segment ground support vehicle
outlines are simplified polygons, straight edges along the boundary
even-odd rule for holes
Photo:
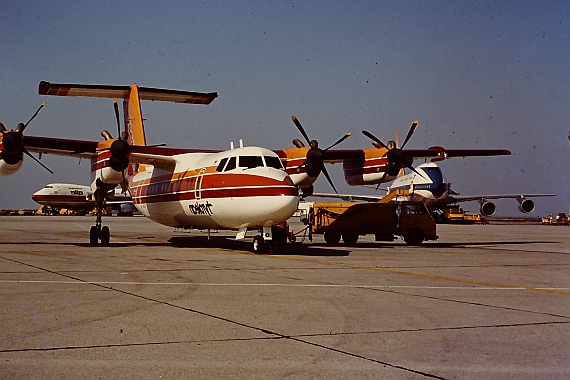
[[[565,213],[551,213],[553,214],[549,214],[546,218],[542,218],[542,224],[547,225],[562,225],[567,226],[570,224],[570,220],[569,219]]]
[[[329,244],[338,244],[341,238],[346,244],[355,245],[361,235],[374,234],[376,241],[392,241],[397,236],[402,236],[408,245],[420,245],[426,240],[437,240],[436,223],[423,203],[419,202],[407,201],[403,202],[377,203],[351,202],[314,202],[308,211],[308,223],[310,227],[310,240],[313,234],[323,234],[325,241]]]

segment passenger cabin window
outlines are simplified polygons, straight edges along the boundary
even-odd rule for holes
[[[226,163],[228,159],[227,157],[221,160],[216,169],[217,172],[222,172]]]
[[[282,170],[284,169],[283,165],[279,157],[271,156],[264,156],[266,164],[269,167],[271,167]]]
[[[239,167],[242,167],[250,169],[250,168],[263,167],[264,167],[263,161],[261,156],[240,156],[239,159]]]

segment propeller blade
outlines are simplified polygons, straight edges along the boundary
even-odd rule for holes
[[[116,118],[118,134],[117,135],[118,138],[121,139],[121,133],[120,118],[118,104],[116,99],[114,99],[114,109]]]
[[[367,137],[381,145],[383,148],[388,149],[386,145],[373,135],[369,132],[364,130],[362,130],[362,133]]]
[[[338,193],[338,192],[335,187],[329,174],[325,166],[326,165],[322,165],[322,169],[321,169],[327,180],[335,192],[337,195]]]
[[[26,155],[30,157],[39,164],[45,169],[51,173],[53,174],[55,173],[51,170],[40,161],[28,151],[24,147],[23,151]]]
[[[352,135],[352,132],[348,132],[340,139],[336,142],[327,148],[323,150],[326,151],[341,143],[342,142]]]
[[[410,164],[406,165],[406,167],[423,178],[427,180],[427,178],[419,172]]]
[[[306,140],[308,144],[309,146],[310,144],[310,140],[304,129],[301,124],[295,116],[292,116],[292,120],[293,122]]]
[[[419,121],[417,120],[415,120],[412,124],[407,136],[406,137],[401,147],[402,150],[406,144],[409,140],[413,134],[417,126]]]
[[[388,174],[387,171],[387,169],[385,169],[383,176],[382,176],[380,181],[377,186],[375,190],[376,192],[379,189],[380,185],[381,185]]]
[[[43,102],[38,109],[31,118],[30,118],[26,124],[18,124],[18,126],[16,130],[18,132],[23,132],[24,130],[32,120],[36,117],[46,104],[46,102]]]

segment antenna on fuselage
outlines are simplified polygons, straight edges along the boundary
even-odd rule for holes
[[[234,144],[232,140],[230,143],[230,149],[233,150],[234,150]]]
[[[243,139],[240,139],[239,142],[240,148],[243,148],[244,147],[243,143]]]

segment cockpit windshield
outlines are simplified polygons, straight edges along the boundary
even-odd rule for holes
[[[279,157],[271,156],[264,156],[266,164],[269,167],[274,167],[272,168],[283,170],[284,168],[282,163]]]
[[[252,169],[258,167],[270,167],[281,170],[285,170],[279,157],[273,156],[235,156],[233,157],[226,157],[220,160],[220,161],[215,170],[219,172],[224,172],[238,168]]]
[[[240,156],[239,158],[239,162],[238,167],[242,167],[250,169],[253,168],[260,167],[264,167],[263,161],[261,156]]]

